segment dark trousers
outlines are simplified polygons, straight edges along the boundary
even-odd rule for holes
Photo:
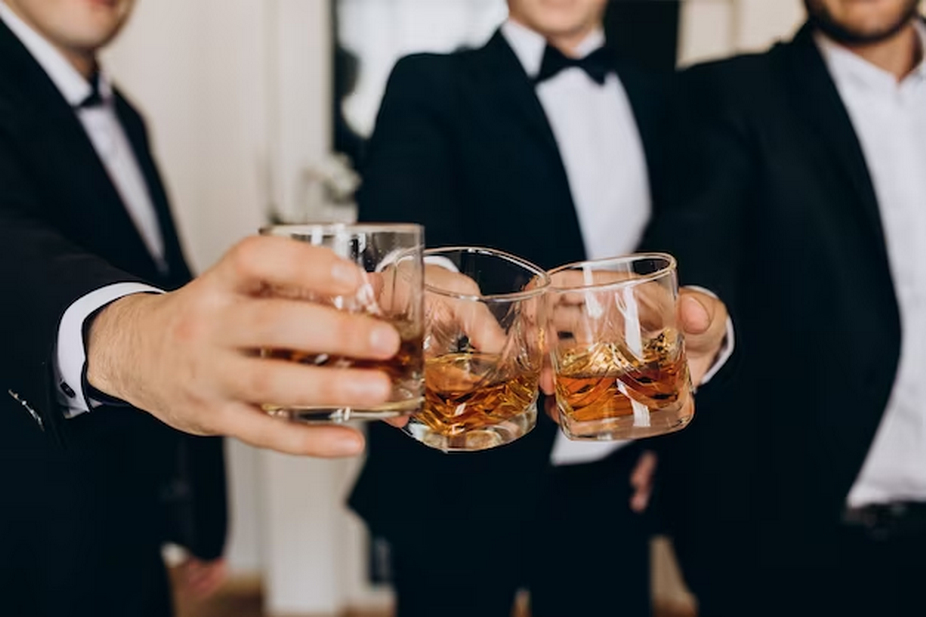
[[[629,510],[629,475],[639,455],[635,445],[600,462],[549,469],[542,495],[533,510],[533,521],[503,523],[499,521],[472,521],[461,529],[419,524],[390,539],[393,583],[397,598],[397,617],[511,617],[515,594],[521,586],[530,589],[532,617],[648,617],[651,613],[649,541],[651,536],[646,518]]]
[[[812,535],[799,544],[783,538],[779,545],[788,547],[786,555],[772,550],[765,542],[755,542],[755,536],[744,535],[739,538],[744,546],[763,547],[758,553],[744,554],[738,558],[731,552],[726,555],[732,559],[720,561],[718,551],[711,560],[703,553],[698,560],[682,564],[692,590],[699,600],[699,617],[780,617],[784,615],[795,617],[818,617],[825,615],[872,617],[903,617],[926,614],[926,602],[923,598],[922,576],[926,569],[926,534],[908,535],[877,540],[864,530],[841,525],[837,530],[824,533],[829,539],[821,544]],[[717,545],[728,543],[731,539],[716,537]]]
[[[51,462],[44,456],[17,459],[0,457],[0,479],[5,491],[5,500],[0,511],[0,616],[9,617],[170,617],[173,613],[168,577],[160,552],[155,501],[149,505],[134,493],[132,485],[115,487],[108,483],[87,481],[85,477],[101,477],[84,461]],[[26,467],[31,474],[20,473]]]

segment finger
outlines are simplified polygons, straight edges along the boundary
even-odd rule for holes
[[[551,327],[557,332],[576,333],[584,332],[595,328],[595,320],[589,316],[583,305],[575,306],[564,305],[560,304],[555,307],[550,316],[549,321]]]
[[[548,396],[551,396],[555,394],[555,379],[553,369],[549,366],[545,366],[541,372],[540,383],[541,389],[544,394]]]
[[[651,495],[651,492],[647,489],[638,489],[631,498],[630,503],[631,510],[636,513],[641,514],[647,509]]]
[[[454,306],[456,315],[461,322],[463,330],[475,348],[486,353],[501,353],[507,341],[506,333],[488,307],[480,302],[468,302],[456,301]]]
[[[230,308],[221,335],[227,337],[227,343],[236,347],[252,349],[262,348],[294,350],[303,352],[342,355],[354,358],[387,359],[395,355],[401,342],[398,332],[387,322],[364,315],[353,314],[313,303],[275,298],[242,300]]]
[[[462,329],[474,347],[486,353],[500,353],[504,348],[507,338],[506,333],[485,303],[479,300],[481,290],[475,280],[463,274],[449,270],[441,266],[428,264],[425,269],[425,282],[431,290],[426,296],[428,313],[440,319],[451,319]],[[456,296],[467,296],[463,300]]]
[[[507,335],[488,307],[476,300],[463,300],[445,297],[432,293],[426,296],[426,309],[429,334],[434,335],[432,340],[438,348],[455,347],[460,335],[465,335],[474,348],[485,353],[501,353],[507,342]]]
[[[359,432],[349,427],[321,425],[317,426],[309,426],[273,418],[255,408],[241,405],[225,423],[225,434],[255,447],[272,450],[287,454],[326,458],[338,458],[355,456],[361,453],[364,447],[364,438]]]
[[[410,419],[408,416],[402,416],[400,417],[384,419],[383,421],[388,424],[396,428],[401,428],[405,427],[408,423]]]
[[[424,282],[433,290],[438,290],[455,295],[460,295],[473,297],[477,297],[481,296],[481,291],[477,282],[470,277],[442,266],[431,263],[426,263],[424,270]]]
[[[223,374],[225,391],[236,401],[254,404],[272,404],[287,407],[310,406],[350,407],[359,409],[372,408],[386,402],[393,391],[391,381],[385,373],[375,370],[313,366],[282,360],[240,357],[229,361]]]
[[[631,484],[636,488],[640,488],[650,484],[657,465],[658,460],[654,452],[646,451],[640,457],[631,475]]]
[[[338,257],[329,249],[286,238],[253,236],[240,242],[225,255],[216,267],[218,274],[228,287],[234,290],[250,293],[263,285],[305,291],[317,294],[334,296],[354,293],[363,282],[363,272],[354,264]]]
[[[652,491],[652,480],[658,460],[654,453],[647,451],[642,454],[631,476],[631,483],[635,490],[631,498],[630,506],[634,512],[641,513],[645,511],[648,506]]]

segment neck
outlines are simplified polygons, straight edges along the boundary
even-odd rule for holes
[[[899,82],[913,71],[923,58],[923,46],[918,33],[912,20],[911,23],[889,39],[872,44],[844,45],[852,52],[874,65],[894,75]]]
[[[547,41],[552,46],[556,48],[568,57],[574,57],[577,55],[576,50],[581,43],[591,34],[597,29],[601,27],[600,22],[596,21],[585,24],[578,28],[567,32],[555,33],[545,33],[538,30],[527,23],[516,15],[512,14],[511,19],[523,26],[541,34]]]
[[[97,68],[96,54],[92,51],[87,51],[77,50],[58,43],[47,36],[40,27],[36,24],[13,3],[8,1],[7,6],[21,20],[52,45],[84,78],[89,79]]]
[[[56,49],[58,49],[68,61],[84,78],[89,80],[97,68],[97,62],[94,54],[77,53],[72,50],[65,49],[59,46],[55,45]]]
[[[579,30],[573,32],[553,35],[546,37],[550,45],[557,48],[565,55],[569,57],[575,57],[577,54],[576,50],[583,41],[596,30],[598,24],[592,23]]]

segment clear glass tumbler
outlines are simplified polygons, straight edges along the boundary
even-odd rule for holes
[[[404,430],[415,439],[431,447],[446,451],[472,451],[488,449],[512,442],[531,431],[536,423],[539,382],[544,360],[545,294],[550,279],[542,269],[517,257],[491,249],[467,247],[425,250],[425,401],[422,409],[413,415]]]

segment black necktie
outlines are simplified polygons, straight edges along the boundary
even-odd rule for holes
[[[561,70],[574,67],[583,69],[598,85],[603,85],[609,72],[613,70],[609,61],[609,52],[604,48],[600,48],[582,58],[571,58],[566,56],[557,48],[547,45],[543,57],[540,70],[535,80],[538,84],[557,75]]]
[[[86,109],[99,107],[103,105],[104,103],[100,90],[100,73],[97,71],[90,76],[89,83],[91,87],[91,93],[78,105],[78,109]]]

